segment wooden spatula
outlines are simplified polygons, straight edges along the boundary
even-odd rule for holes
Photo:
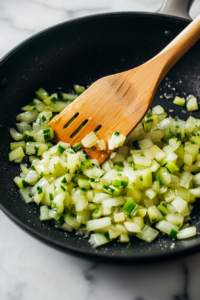
[[[56,117],[49,124],[53,129],[55,133],[55,142],[63,141],[71,144],[71,146],[79,142],[89,133],[99,128],[97,135],[100,139],[104,139],[106,143],[115,131],[119,132],[127,136],[141,120],[149,109],[157,89],[160,83],[166,74],[172,67],[188,50],[200,37],[200,15],[184,29],[167,47],[156,56],[144,64],[136,68],[117,74],[104,77],[97,81]],[[85,149],[91,158],[98,159],[100,164],[109,156],[112,151],[99,151],[94,147]],[[82,128],[75,136],[73,135],[81,125]]]

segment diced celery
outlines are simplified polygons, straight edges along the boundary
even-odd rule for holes
[[[117,188],[113,186],[111,186],[103,185],[103,190],[107,193],[114,196],[118,196],[120,192],[121,191]]]
[[[38,97],[39,99],[44,100],[48,98],[49,96],[49,94],[42,88],[40,88],[40,89],[35,92],[35,93]]]
[[[26,145],[24,141],[19,141],[21,142],[14,142],[10,144],[10,147],[11,151],[12,151],[20,147],[24,150],[25,150],[25,147]]]
[[[84,92],[85,91],[85,87],[84,86],[74,85],[74,89],[75,93],[80,94]]]
[[[152,223],[154,223],[162,219],[163,217],[163,216],[159,209],[154,205],[148,208],[148,215],[151,222]]]
[[[139,225],[135,223],[131,222],[124,222],[124,225],[129,232],[132,232],[137,233],[141,232],[141,229]]]
[[[92,147],[97,143],[98,139],[98,138],[94,132],[91,132],[85,136],[81,141],[82,145],[85,147],[90,148]]]
[[[11,161],[21,158],[23,158],[25,155],[22,147],[18,147],[20,148],[17,148],[9,153],[9,161]]]
[[[92,234],[91,235],[89,241],[89,242],[92,246],[96,248],[97,247],[105,244],[109,242],[110,240],[110,239],[106,234],[98,233],[94,233]]]
[[[183,98],[179,98],[181,97],[176,96],[174,99],[173,103],[179,106],[183,107],[185,104],[186,100]]]
[[[111,225],[111,221],[110,217],[103,217],[105,218],[101,218],[96,220],[89,220],[86,225],[88,231],[93,231],[107,226]]]
[[[152,173],[150,169],[145,169],[147,170],[143,170],[142,173],[142,177],[144,185],[144,188],[148,188],[152,187]]]
[[[198,110],[198,105],[197,98],[195,96],[191,95],[190,94],[187,98],[187,101],[186,106],[188,110],[189,111],[193,111]]]
[[[81,224],[76,220],[76,215],[72,214],[69,214],[65,215],[64,219],[67,224],[76,230],[78,230]]]
[[[120,223],[125,221],[125,213],[123,212],[119,212],[121,213],[114,213],[114,220],[116,223]]]
[[[159,204],[157,208],[161,211],[161,213],[165,216],[169,214],[170,214],[170,210],[168,209],[166,204],[164,203],[160,203],[162,204]]]
[[[177,165],[173,162],[170,162],[166,164],[165,167],[170,173],[172,173],[178,171],[179,171],[179,169]]]
[[[156,225],[156,228],[165,233],[170,234],[171,230],[173,229],[177,231],[178,231],[178,227],[175,225],[168,222],[164,220],[159,221]]]
[[[190,228],[186,228],[180,231],[179,232],[177,235],[177,239],[183,239],[192,237],[196,235],[196,227],[188,227]]]
[[[137,233],[136,236],[141,239],[149,243],[151,243],[157,236],[159,232],[156,230],[147,225],[145,225],[140,233]]]
[[[40,209],[40,219],[41,221],[50,220],[51,219],[49,215],[49,211],[47,206],[41,206]]]
[[[130,214],[134,211],[137,206],[139,210],[139,207],[133,200],[129,199],[130,200],[126,200],[128,201],[124,204],[123,209],[126,213]]]

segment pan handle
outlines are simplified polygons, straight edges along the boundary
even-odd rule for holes
[[[161,7],[157,12],[158,13],[164,14],[171,15],[175,16],[180,17],[191,20],[191,18],[189,15],[189,11],[194,0],[164,0],[164,2]]]

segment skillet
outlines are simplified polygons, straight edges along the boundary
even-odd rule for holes
[[[19,174],[19,166],[8,162],[9,145],[11,141],[9,129],[15,126],[15,117],[19,112],[21,107],[31,101],[34,97],[34,93],[38,88],[42,87],[51,93],[60,91],[70,92],[74,84],[87,85],[101,77],[133,68],[145,62],[154,56],[161,50],[178,34],[188,25],[191,20],[188,13],[192,0],[165,0],[161,9],[156,13],[142,13],[126,12],[101,14],[77,19],[54,26],[35,35],[18,46],[0,60],[0,134],[1,140],[0,171],[0,207],[5,214],[11,218],[14,222],[31,235],[47,244],[67,253],[87,258],[106,262],[137,263],[155,262],[179,257],[194,253],[200,250],[200,235],[190,239],[174,242],[167,237],[159,236],[152,244],[148,244],[133,237],[129,245],[114,241],[97,249],[93,249],[86,238],[77,236],[73,233],[69,233],[55,228],[53,221],[39,222],[39,208],[33,203],[26,205],[19,195],[18,190],[13,181],[14,177]],[[171,99],[162,95],[172,96],[185,96],[191,93],[200,98],[200,42],[197,42],[189,51],[173,68],[162,82],[155,97],[153,105],[161,104],[167,112],[173,108],[172,117],[178,116],[183,119],[187,119],[189,115],[199,118],[199,112],[188,113],[184,114],[180,108],[173,105]],[[200,203],[197,199],[192,216],[191,225],[197,226],[197,232],[200,232]]]

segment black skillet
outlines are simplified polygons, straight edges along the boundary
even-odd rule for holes
[[[1,139],[0,172],[0,207],[11,219],[28,233],[49,245],[71,254],[102,261],[135,263],[148,262],[170,259],[197,252],[200,248],[200,236],[186,240],[173,242],[167,237],[160,236],[150,245],[133,237],[129,246],[114,241],[97,249],[93,249],[85,238],[54,228],[54,223],[50,221],[42,224],[39,219],[39,209],[34,203],[26,205],[19,195],[18,190],[13,181],[14,176],[20,174],[19,166],[8,162],[9,145],[11,141],[8,129],[15,126],[15,117],[19,112],[21,107],[33,99],[35,90],[42,87],[51,93],[58,91],[70,91],[75,83],[86,85],[103,76],[133,68],[143,63],[154,56],[168,44],[170,40],[178,34],[190,21],[188,13],[192,0],[166,0],[158,13],[142,13],[128,12],[103,14],[81,18],[52,27],[30,38],[18,46],[4,57],[0,62],[0,133]],[[200,42],[198,42],[174,67],[162,82],[152,105],[160,104],[168,111],[173,108],[171,115],[186,119],[191,113],[183,114],[181,108],[172,105],[172,99],[160,98],[163,94],[171,96],[193,94],[200,98]],[[197,199],[192,216],[191,224],[197,226],[197,232],[200,232],[200,203]],[[194,112],[193,117],[200,117],[199,112]],[[176,18],[173,14],[177,14]]]

